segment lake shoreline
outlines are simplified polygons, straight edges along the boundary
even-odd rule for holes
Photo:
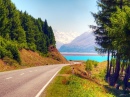
[[[74,53],[70,52],[71,53],[67,52],[68,53],[64,52],[59,52],[64,56],[107,56],[107,54],[103,54],[93,53],[76,53],[78,52]]]
[[[100,62],[107,61],[107,54],[103,54],[91,53],[79,53],[75,52],[77,53],[74,53],[70,52],[72,53],[65,52],[61,53],[68,61],[72,60],[70,61],[83,61],[92,60]],[[110,57],[110,59],[111,59],[111,58]]]

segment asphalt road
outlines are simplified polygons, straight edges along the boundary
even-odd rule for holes
[[[0,97],[37,97],[39,92],[40,92],[42,88],[43,90],[43,88],[54,75],[58,71],[64,66],[65,66],[65,64],[62,64],[58,65],[53,65],[41,66],[35,67],[24,69],[11,71],[5,72],[0,72]]]

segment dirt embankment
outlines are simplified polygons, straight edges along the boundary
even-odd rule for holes
[[[12,70],[16,69],[29,67],[36,66],[48,65],[59,64],[68,63],[68,62],[58,51],[54,46],[50,46],[48,50],[49,50],[49,52],[47,56],[42,56],[38,53],[36,52],[32,52],[34,51],[24,49],[20,50],[20,54],[22,62],[21,61],[21,65],[16,64],[14,65],[8,64],[5,62],[3,61],[5,60],[0,59],[0,71]]]

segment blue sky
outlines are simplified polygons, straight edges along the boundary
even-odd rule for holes
[[[88,25],[95,24],[93,16],[92,17],[91,12],[97,12],[97,7],[96,0],[11,0],[16,6],[18,10],[26,11],[31,15],[36,18],[40,17],[43,20],[47,19],[49,25],[52,26],[53,29],[56,30],[63,32],[75,32],[82,33],[88,30],[89,29]]]

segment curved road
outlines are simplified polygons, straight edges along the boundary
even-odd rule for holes
[[[0,72],[0,97],[38,97],[39,95],[39,93],[48,82],[62,67],[68,65],[66,64],[61,64],[57,65],[53,65],[41,66],[35,67],[24,69],[11,71],[5,72]]]

